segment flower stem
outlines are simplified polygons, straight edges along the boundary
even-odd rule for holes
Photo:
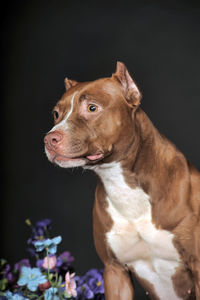
[[[49,261],[49,250],[50,249],[46,248],[47,257],[48,267],[48,271],[47,269],[48,275],[47,274],[48,277],[49,282],[50,280],[50,274]]]

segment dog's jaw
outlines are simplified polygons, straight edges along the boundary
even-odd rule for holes
[[[53,151],[48,150],[46,146],[45,147],[45,152],[49,161],[63,168],[83,167],[89,165],[94,165],[96,164],[104,158],[104,154],[101,152],[99,152],[81,157],[68,157],[64,155],[62,155]]]

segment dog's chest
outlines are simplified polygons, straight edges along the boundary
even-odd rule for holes
[[[152,222],[151,211],[151,206],[149,201],[149,197],[140,187],[131,188],[126,183],[119,164],[112,164],[110,168],[102,168],[98,173],[103,181],[107,196],[106,200],[108,204],[107,211],[113,222],[112,228],[106,235],[107,242],[119,261],[127,265],[135,271],[140,278],[147,280],[152,283],[156,292],[162,299],[179,299],[175,294],[171,278],[175,272],[179,264],[179,256],[173,244],[173,235],[169,232],[165,230],[157,229]]]

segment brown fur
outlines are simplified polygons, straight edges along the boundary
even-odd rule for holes
[[[50,132],[45,139],[46,148],[50,156],[50,160],[56,162],[56,155],[75,160],[79,158],[90,166],[97,164],[113,162],[121,162],[126,182],[132,188],[139,186],[149,195],[151,205],[153,222],[157,228],[164,229],[174,234],[173,242],[181,258],[183,265],[177,269],[172,279],[176,294],[183,299],[200,299],[200,173],[188,162],[184,156],[174,145],[158,132],[149,119],[139,106],[141,95],[134,82],[123,64],[118,63],[116,73],[110,78],[106,78],[87,83],[79,83],[66,78],[65,83],[68,90],[63,96],[54,109],[59,113],[59,117],[55,120],[55,124],[59,124],[65,117],[70,108],[70,100],[75,91],[79,93],[75,103],[73,112],[68,121],[68,129],[64,133],[60,128],[57,134],[63,135],[61,142],[52,143],[54,132]],[[105,266],[105,288],[107,300],[129,300],[134,298],[133,286],[125,265],[121,265],[107,244],[105,235],[112,227],[112,220],[107,211],[106,192],[100,178],[97,187],[93,213],[94,227],[94,240],[97,251]],[[82,104],[92,101],[96,103],[102,108],[94,114],[82,113]],[[138,279],[153,299],[161,299],[156,294],[152,285],[147,281],[138,277]],[[103,155],[102,159],[95,161],[90,161],[87,156],[101,151]]]

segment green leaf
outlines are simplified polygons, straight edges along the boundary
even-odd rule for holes
[[[62,277],[63,276],[59,275],[58,280],[58,286],[60,286],[62,282]]]
[[[70,294],[68,294],[65,290],[64,295],[66,298],[71,298],[73,296]]]
[[[6,288],[8,281],[6,278],[2,278],[4,279],[0,280],[0,291],[4,291]]]
[[[54,274],[52,273],[49,274],[49,279],[52,280],[54,276]]]
[[[7,262],[5,259],[0,259],[0,266],[4,266]]]

